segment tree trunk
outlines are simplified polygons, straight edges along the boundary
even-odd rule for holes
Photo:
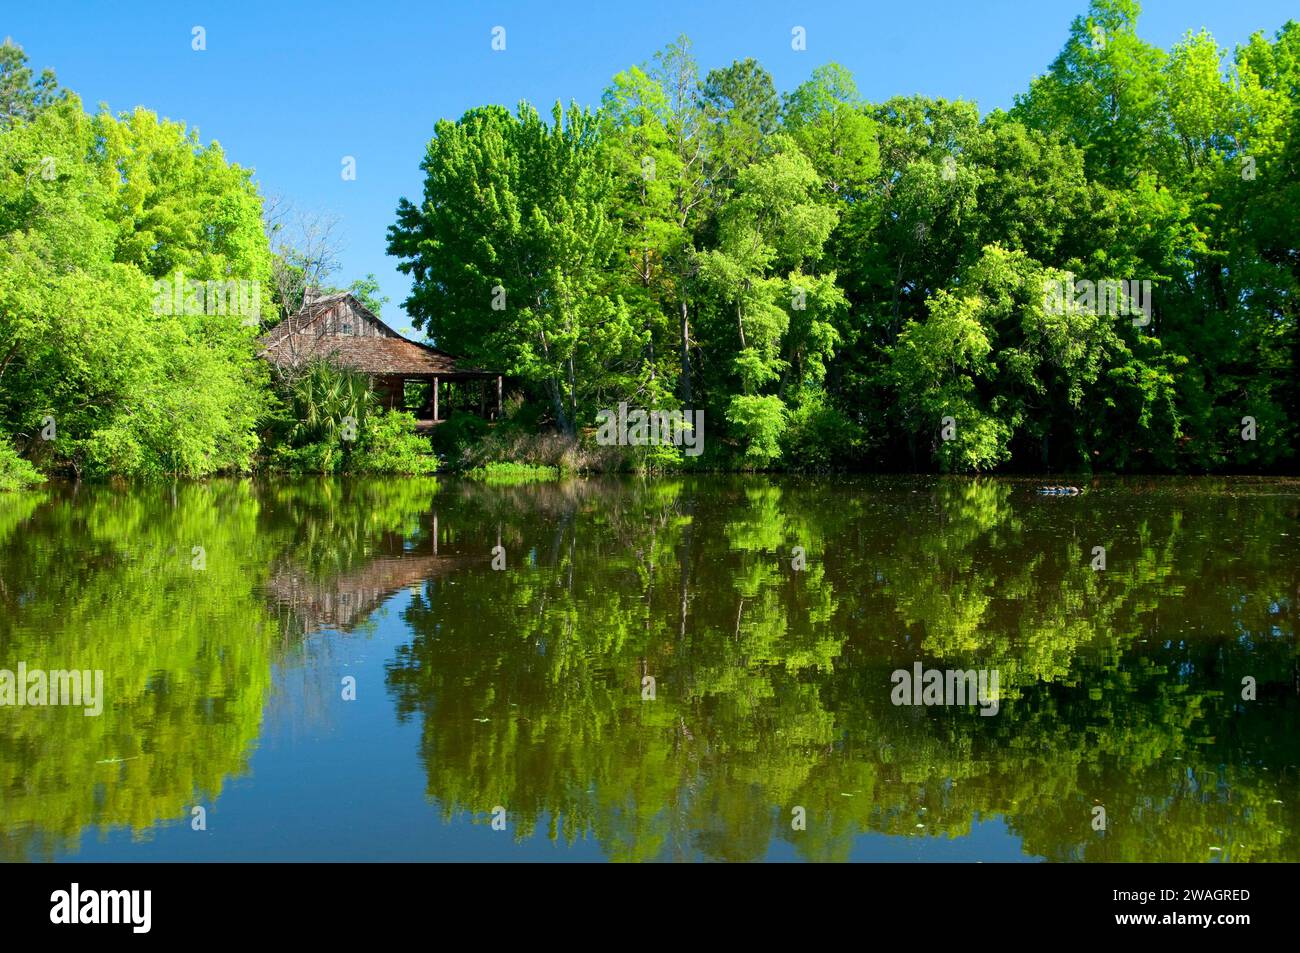
[[[569,423],[566,431],[569,436],[576,436],[577,405],[576,390],[576,375],[574,358],[570,356],[567,361],[567,366],[569,390]]]
[[[680,301],[681,357],[681,395],[684,407],[689,407],[692,400],[691,369],[689,350],[689,330],[688,307],[684,297]]]
[[[554,376],[547,380],[547,386],[558,426],[562,432],[569,434],[571,429],[566,412],[559,382]]]

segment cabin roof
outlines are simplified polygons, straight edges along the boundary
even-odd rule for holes
[[[297,366],[314,359],[325,359],[339,366],[371,375],[436,376],[451,378],[478,378],[496,376],[497,372],[465,366],[454,356],[429,345],[409,340],[397,333],[348,291],[324,296],[309,296],[299,312],[283,320],[260,339],[262,349],[258,355],[280,366]],[[329,330],[329,318],[341,309],[345,308],[373,325],[377,333],[366,336],[337,333]]]
[[[476,561],[471,557],[427,555],[384,555],[373,557],[360,567],[324,580],[294,564],[279,566],[264,587],[267,594],[284,610],[299,619],[306,635],[325,629],[349,632],[390,596],[399,590],[468,567]]]

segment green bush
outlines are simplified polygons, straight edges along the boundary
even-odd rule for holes
[[[341,440],[348,429],[349,419],[358,430],[364,427],[368,417],[378,409],[378,400],[366,375],[336,366],[325,360],[315,360],[285,388],[289,425],[287,439],[291,445],[301,447],[312,443]]]
[[[781,439],[783,464],[789,468],[800,470],[824,470],[852,463],[859,444],[857,428],[836,408],[829,404],[823,391],[808,391],[798,406],[789,412],[786,429]]]
[[[460,459],[464,453],[482,442],[492,428],[487,421],[475,415],[461,411],[453,411],[447,419],[434,428],[430,439],[435,451],[448,460]]]
[[[290,381],[280,381],[278,385],[279,402],[266,417],[270,432],[270,465],[273,469],[296,473],[334,474],[349,471],[361,437],[369,427],[376,412],[377,400],[366,375],[337,367],[324,360],[315,360]]]
[[[44,481],[45,477],[28,461],[19,455],[7,439],[0,437],[0,492],[17,490]]]
[[[350,461],[350,471],[363,473],[432,474],[438,469],[439,459],[433,452],[427,437],[415,431],[416,419],[410,412],[389,410],[369,415],[361,431],[356,454]]]
[[[297,447],[284,445],[274,448],[270,461],[271,469],[297,474],[335,474],[343,471],[344,451],[339,441],[324,440]]]
[[[359,427],[355,442],[343,439],[342,434],[326,436],[297,447],[284,445],[275,448],[270,457],[270,468],[291,473],[334,474],[347,473],[386,474],[433,474],[438,468],[440,459],[431,451],[427,438],[415,431],[415,418],[408,412],[386,410],[369,414]]]
[[[787,424],[787,411],[781,399],[774,395],[738,395],[731,398],[725,417],[745,449],[740,463],[745,467],[763,468],[779,460],[781,455],[780,441]]]

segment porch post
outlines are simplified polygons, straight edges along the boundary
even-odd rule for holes
[[[439,377],[435,375],[433,379],[433,420],[436,422],[439,418]]]

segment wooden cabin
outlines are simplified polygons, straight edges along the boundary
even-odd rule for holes
[[[438,349],[403,337],[382,321],[349,292],[324,295],[308,291],[301,311],[283,321],[262,337],[260,355],[285,370],[302,367],[314,359],[325,359],[336,365],[368,375],[383,407],[413,411],[421,428],[430,428],[445,418],[448,405],[444,398],[445,385],[452,385],[456,410],[476,413],[487,419],[496,419],[501,415],[502,375],[498,372],[466,367],[459,359]]]

